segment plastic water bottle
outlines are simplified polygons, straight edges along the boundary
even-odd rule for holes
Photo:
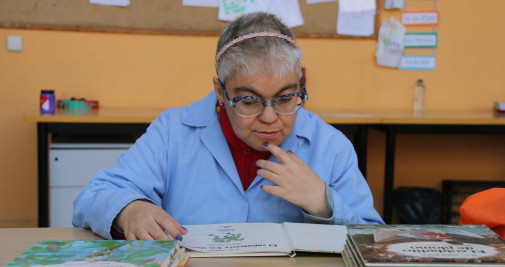
[[[420,115],[424,113],[425,92],[425,86],[422,79],[419,79],[414,87],[414,97],[413,110],[414,114]]]

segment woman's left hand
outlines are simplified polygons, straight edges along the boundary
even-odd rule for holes
[[[308,165],[294,154],[289,151],[285,151],[273,144],[269,144],[264,147],[278,159],[280,163],[276,163],[268,160],[257,160],[256,165],[261,168],[257,172],[258,175],[270,181],[276,185],[263,185],[262,190],[268,193],[281,198],[296,205],[304,210],[311,215],[324,218],[328,217],[326,202],[326,185]]]

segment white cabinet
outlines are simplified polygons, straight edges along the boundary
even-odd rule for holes
[[[54,143],[50,145],[49,158],[49,227],[72,227],[73,202],[83,187],[89,183],[99,169],[111,167],[116,161],[119,155],[126,152],[132,144],[86,144]]]

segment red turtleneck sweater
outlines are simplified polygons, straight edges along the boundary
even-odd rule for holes
[[[246,191],[257,175],[256,172],[258,168],[254,163],[259,159],[267,160],[271,153],[267,151],[263,152],[255,150],[249,146],[236,135],[227,116],[225,108],[218,108],[219,117],[222,130],[227,141],[235,163],[244,191]]]

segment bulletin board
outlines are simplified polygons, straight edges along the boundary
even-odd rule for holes
[[[88,0],[0,0],[0,27],[5,28],[40,29],[51,30],[130,33],[193,35],[218,35],[227,22],[218,20],[218,8],[183,6],[181,0],[132,0],[129,7],[119,7],[90,4]],[[304,20],[304,26],[291,28],[297,37],[318,38],[343,38],[376,39],[379,26],[379,15],[375,14],[375,30],[372,36],[353,36],[336,34],[338,5],[336,1],[313,4],[306,4],[306,0],[299,0],[300,6]],[[377,0],[377,10],[380,10],[379,0]]]

